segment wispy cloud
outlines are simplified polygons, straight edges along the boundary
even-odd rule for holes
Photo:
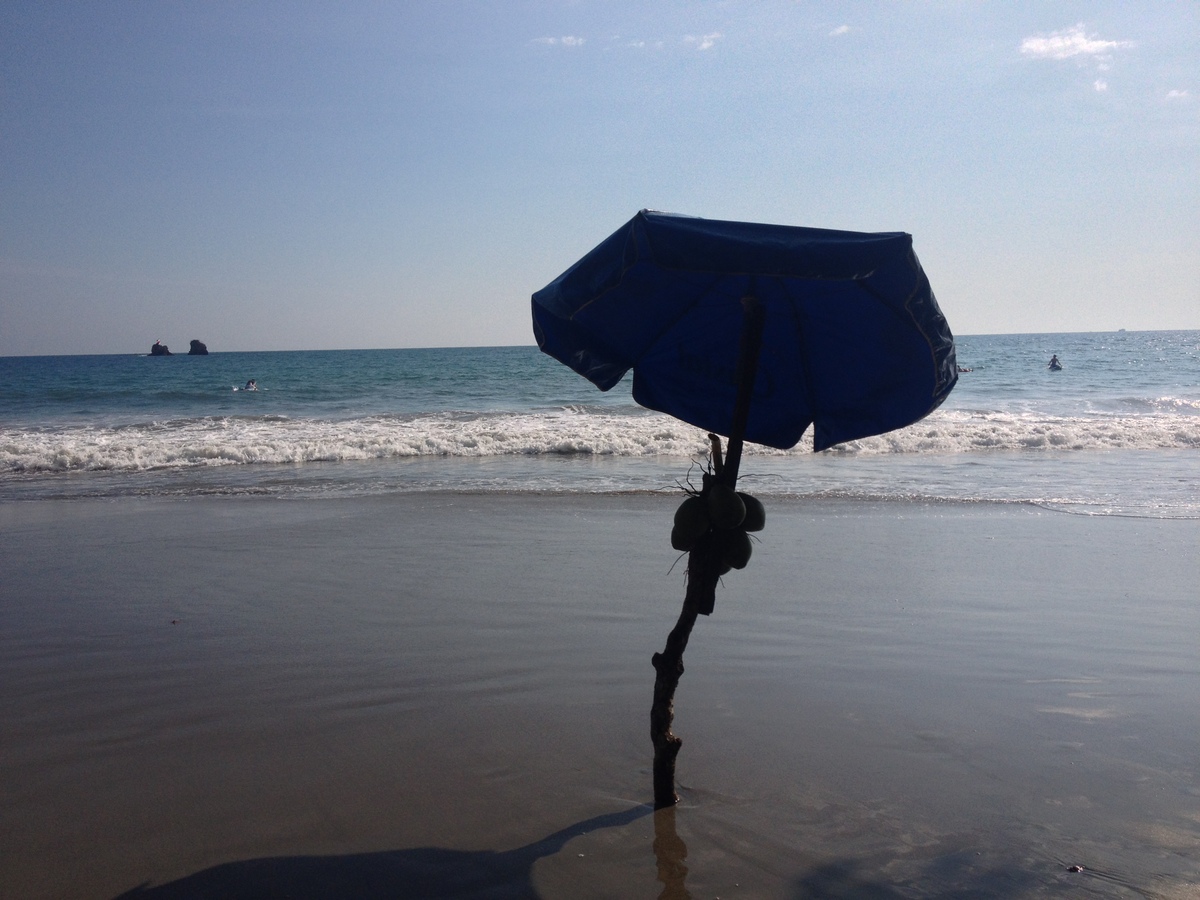
[[[1185,89],[1173,89],[1167,92],[1165,99],[1169,101],[1178,100],[1186,100],[1190,98],[1190,92]]]
[[[543,37],[534,39],[533,43],[551,46],[579,47],[585,43],[585,39],[577,36],[563,36],[561,37]]]
[[[1115,50],[1133,46],[1133,42],[1101,39],[1087,34],[1082,23],[1070,28],[1044,35],[1039,35],[1025,38],[1020,45],[1021,54],[1030,58],[1063,60],[1074,57],[1107,57]]]
[[[689,35],[684,38],[684,42],[693,46],[699,51],[705,51],[711,49],[719,39],[723,38],[723,34],[719,32],[714,32],[701,36]]]
[[[1108,82],[1102,79],[1096,79],[1093,84],[1094,87],[1097,92],[1102,92],[1107,91],[1108,87]]]
[[[851,30],[851,26],[844,24],[835,28],[829,32],[829,36],[833,37],[848,34]]]

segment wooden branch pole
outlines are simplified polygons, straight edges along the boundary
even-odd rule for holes
[[[651,717],[651,737],[655,752],[653,769],[654,805],[657,810],[677,805],[679,799],[674,787],[675,761],[683,741],[672,733],[674,694],[683,671],[682,657],[698,615],[711,613],[714,607],[716,589],[721,573],[721,559],[710,531],[701,538],[690,552],[687,573],[687,589],[679,619],[667,638],[665,649],[651,658],[656,674]],[[743,438],[757,370],[765,312],[756,297],[748,296],[743,299],[743,323],[737,371],[737,393],[727,451],[723,461],[719,436],[709,434],[713,449],[713,474],[704,478],[706,491],[713,480],[735,488],[742,454]]]

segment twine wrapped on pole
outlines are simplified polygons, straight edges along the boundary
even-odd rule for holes
[[[656,674],[651,716],[651,737],[655,752],[653,770],[655,809],[673,807],[679,799],[674,787],[676,758],[683,741],[672,732],[675,690],[684,670],[682,658],[698,615],[712,613],[715,603],[715,593],[722,571],[722,560],[714,532],[710,531],[699,539],[689,554],[686,593],[679,619],[668,636],[664,650],[651,658]],[[765,314],[762,304],[753,296],[743,297],[743,324],[737,370],[737,396],[726,454],[722,460],[720,437],[709,434],[712,445],[712,473],[704,476],[704,493],[717,484],[735,488],[742,454],[743,438],[758,365]]]

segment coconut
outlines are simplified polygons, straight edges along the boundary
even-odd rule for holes
[[[752,552],[752,542],[745,531],[739,529],[722,533],[720,549],[723,564],[739,570],[744,568],[749,562]]]
[[[693,495],[685,499],[675,513],[672,535],[672,545],[675,549],[683,551],[692,549],[698,539],[709,530],[710,525],[705,502],[700,496]]]
[[[709,524],[706,509],[706,504],[700,495],[690,495],[679,506],[674,517],[674,524],[678,526],[698,527],[702,524],[706,530]]]
[[[692,550],[696,544],[697,538],[689,534],[678,525],[672,527],[671,538],[671,545],[676,551],[686,552]]]
[[[761,531],[765,526],[765,509],[763,505],[757,498],[742,492],[738,492],[738,496],[743,502],[746,510],[745,517],[740,526],[746,531],[753,532]]]
[[[715,484],[709,492],[707,499],[708,516],[715,528],[724,530],[736,528],[741,525],[746,513],[746,508],[740,496],[732,488],[722,484]]]

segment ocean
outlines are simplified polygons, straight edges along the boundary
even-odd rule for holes
[[[703,431],[633,404],[628,379],[606,394],[532,347],[213,353],[207,356],[98,355],[0,358],[0,501],[136,496],[268,495],[286,499],[439,491],[604,493],[673,491],[699,475],[707,445]],[[1200,518],[1200,331],[967,335],[956,338],[959,366],[967,368],[944,406],[909,428],[813,454],[810,434],[789,452],[749,445],[742,469],[744,489],[760,495],[915,502],[977,502],[1031,504],[1070,513],[1168,518]],[[1046,369],[1052,353],[1065,364],[1061,372]],[[254,378],[258,391],[240,389]]]

